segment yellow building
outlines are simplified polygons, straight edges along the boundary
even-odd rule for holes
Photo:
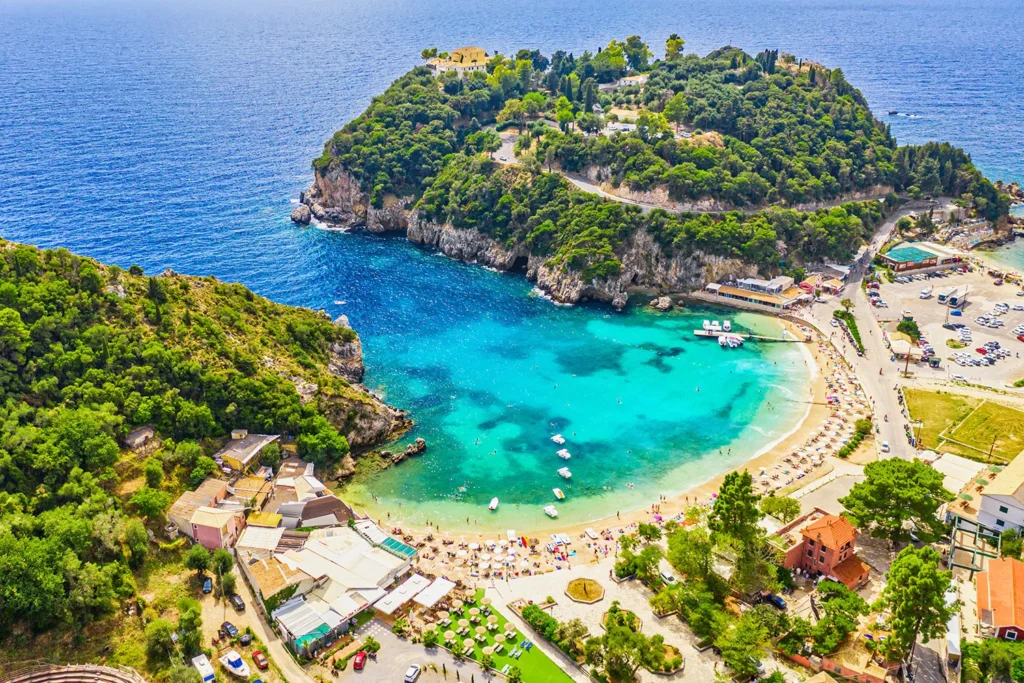
[[[485,71],[490,57],[483,49],[473,46],[469,46],[456,49],[451,52],[448,58],[444,59],[437,57],[431,59],[426,63],[435,76],[452,71],[456,71],[461,76],[474,71]]]

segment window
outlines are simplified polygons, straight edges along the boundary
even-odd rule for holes
[[[997,519],[996,524],[998,527],[1004,527],[1005,525],[1005,521],[1003,520],[998,520]]]
[[[1008,511],[1008,507],[1004,506],[999,506],[999,512],[1002,513],[1007,513]]]
[[[825,555],[823,553],[818,559],[818,563],[824,563],[825,559]]]
[[[808,542],[810,547],[812,547],[812,549],[815,545],[815,541],[813,540],[809,540]]]
[[[1017,632],[1014,630],[1010,630],[1006,632],[1005,637],[1008,640],[1014,641],[1017,640]]]
[[[812,558],[813,558],[814,554],[812,549],[811,551],[810,548],[807,552],[807,557]]]

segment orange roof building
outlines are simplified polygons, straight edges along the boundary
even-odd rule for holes
[[[983,634],[1014,641],[1024,639],[1024,562],[1011,558],[989,559],[986,571],[979,573],[976,580],[978,619]]]
[[[844,517],[827,513],[817,508],[785,526],[776,533],[777,543],[781,546],[785,556],[783,566],[789,569],[796,569],[812,576],[825,576],[840,582],[852,589],[864,584],[868,580],[870,568],[857,557],[855,550],[857,531],[853,524]]]

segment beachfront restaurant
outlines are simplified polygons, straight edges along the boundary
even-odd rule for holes
[[[736,281],[735,285],[710,283],[705,288],[705,292],[721,298],[734,300],[777,309],[788,309],[802,299],[811,297],[796,285],[792,277],[780,276],[767,280],[756,278],[743,278]]]

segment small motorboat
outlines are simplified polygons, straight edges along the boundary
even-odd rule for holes
[[[248,679],[250,675],[250,670],[248,666],[237,652],[230,650],[218,659],[227,670],[234,675],[244,679]]]
[[[565,438],[561,434],[557,434],[553,436],[552,435],[551,439],[555,444],[561,445],[565,443]]]
[[[498,508],[499,504],[499,499],[495,496],[490,502],[488,508],[489,506],[489,510],[494,511]]]
[[[558,514],[557,508],[553,505],[549,505],[542,508],[545,514],[552,518],[557,518]]]
[[[731,330],[731,323],[729,320],[725,320],[722,324],[722,329],[726,332],[730,332]]]
[[[553,488],[552,490],[555,497],[560,501],[565,499],[565,495],[560,488]]]
[[[571,458],[571,454],[568,450],[563,448],[557,451],[557,455],[562,459],[567,460]]]
[[[563,467],[556,471],[561,476],[566,479],[570,479],[572,476],[571,471],[567,467]]]

